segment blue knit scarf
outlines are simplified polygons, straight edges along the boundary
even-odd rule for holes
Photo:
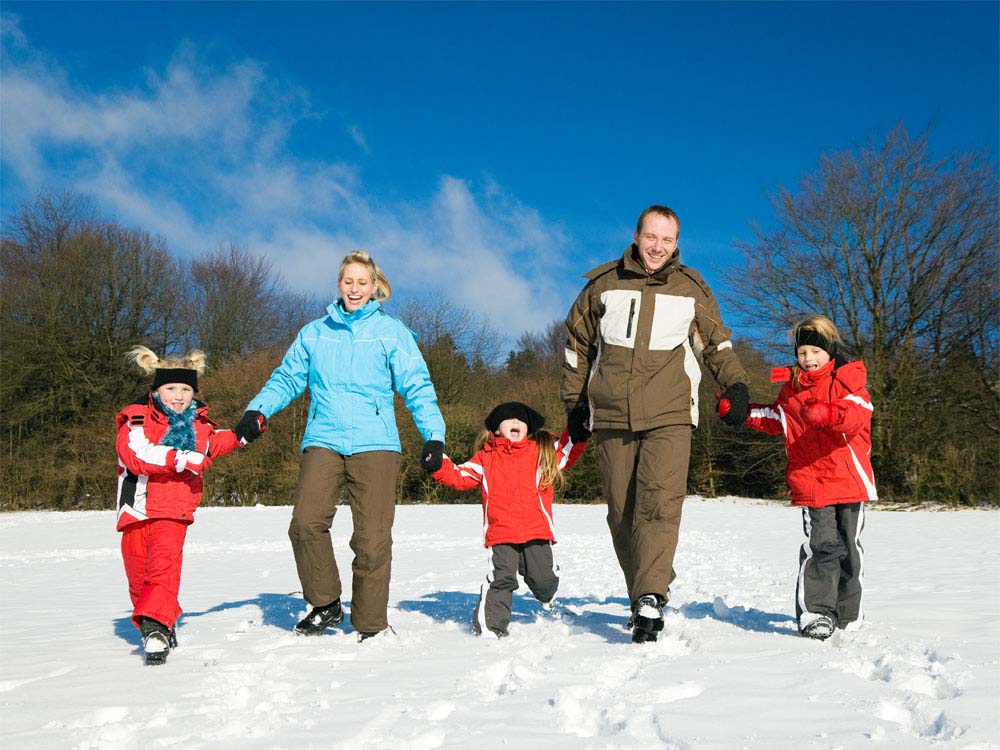
[[[153,400],[167,416],[169,429],[161,440],[159,445],[166,445],[181,450],[195,450],[196,446],[194,423],[197,410],[196,402],[192,401],[189,407],[182,413],[178,413],[163,404],[158,394],[153,393]]]

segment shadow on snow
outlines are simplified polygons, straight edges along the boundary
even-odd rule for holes
[[[581,597],[557,598],[557,608],[551,612],[545,611],[533,596],[514,593],[512,600],[511,624],[526,624],[539,620],[561,621],[573,629],[594,634],[610,643],[630,643],[630,633],[624,629],[628,616],[629,601],[623,597]],[[718,602],[690,602],[675,608],[668,605],[664,614],[669,618],[678,616],[692,620],[707,618],[730,624],[747,631],[798,636],[793,616],[740,606],[730,607]],[[293,594],[262,593],[256,598],[222,603],[202,611],[183,613],[177,623],[179,628],[193,619],[218,612],[252,606],[260,609],[262,625],[290,632],[308,606],[297,592]],[[479,601],[478,594],[455,591],[438,591],[429,593],[416,600],[402,600],[396,605],[399,610],[419,613],[439,622],[452,622],[471,632],[472,614]],[[138,648],[142,641],[139,631],[132,625],[130,616],[114,619],[114,635]],[[351,631],[348,619],[341,627]],[[344,606],[348,611],[351,603],[346,599]],[[614,608],[611,612],[596,608]]]
[[[538,602],[528,594],[520,595],[515,593],[512,598],[511,624],[525,624],[538,620],[560,620],[574,629],[592,633],[611,643],[631,642],[630,632],[625,630],[629,609],[629,601],[623,597],[583,597],[557,598],[557,610],[551,613],[543,610]],[[678,616],[691,620],[710,618],[753,632],[784,634],[797,636],[793,616],[751,608],[719,606],[711,602],[691,602],[677,608],[667,607],[664,612],[667,617]],[[396,607],[401,610],[420,613],[438,622],[453,622],[470,631],[474,610],[479,600],[478,594],[452,591],[439,591],[426,594],[418,600],[401,600]],[[596,608],[610,607],[617,607],[617,611],[602,611]]]
[[[178,620],[177,625],[179,630],[193,619],[207,615],[228,610],[238,609],[249,606],[257,607],[261,613],[261,625],[267,626],[290,632],[309,607],[297,591],[295,594],[262,593],[256,598],[222,603],[199,612],[184,612]],[[135,646],[141,646],[142,639],[138,629],[132,624],[130,616],[114,619],[114,631],[116,636]],[[347,621],[339,627],[351,630]],[[350,601],[342,602],[347,610],[350,606]]]

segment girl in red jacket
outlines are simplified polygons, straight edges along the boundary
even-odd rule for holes
[[[552,545],[555,541],[552,513],[553,487],[564,479],[560,473],[573,465],[586,447],[586,442],[573,443],[567,431],[557,442],[552,434],[541,429],[545,418],[530,407],[520,402],[498,404],[485,419],[486,430],[477,439],[477,452],[469,461],[457,466],[445,455],[439,468],[422,461],[436,481],[459,490],[481,488],[484,523],[484,546],[490,550],[490,569],[473,616],[473,630],[478,636],[487,630],[499,637],[507,636],[511,612],[512,593],[518,586],[517,576],[519,572],[534,596],[547,609],[558,587],[557,567],[553,564]]]
[[[788,459],[786,478],[794,506],[802,506],[805,541],[801,548],[796,593],[796,613],[799,630],[804,636],[824,640],[838,628],[857,629],[863,621],[862,596],[864,552],[859,540],[864,524],[864,503],[878,499],[870,460],[872,403],[866,387],[867,373],[862,361],[846,361],[842,340],[832,320],[816,314],[792,328],[797,364],[790,369],[780,368],[772,373],[772,382],[786,381],[773,405],[753,404],[746,424],[759,431],[783,435]]]
[[[117,529],[122,532],[121,550],[133,608],[132,621],[142,632],[146,664],[162,664],[170,648],[177,646],[174,625],[182,611],[178,601],[183,542],[203,493],[202,474],[215,459],[232,451],[241,443],[233,431],[219,430],[207,415],[207,407],[193,398],[198,389],[197,380],[205,365],[204,353],[196,351],[183,358],[161,359],[147,347],[136,346],[126,356],[154,379],[149,393],[117,414],[117,450],[118,458]]]

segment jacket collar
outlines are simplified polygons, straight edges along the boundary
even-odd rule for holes
[[[153,392],[148,392],[145,396],[141,397],[134,402],[137,405],[147,406],[156,420],[165,421],[168,419],[167,415],[153,397]],[[195,398],[193,402],[196,408],[196,412],[199,417],[206,417],[207,405]]]
[[[508,439],[500,436],[493,436],[484,444],[484,448],[488,451],[497,451],[509,453],[514,451],[523,449],[531,442],[529,438],[526,438],[517,442],[512,442]]]
[[[340,299],[328,305],[327,312],[334,322],[350,327],[361,321],[371,317],[380,311],[382,307],[380,302],[372,299],[361,308],[351,313],[347,312],[340,304]]]
[[[652,273],[648,273],[640,259],[637,246],[633,243],[625,249],[619,264],[624,271],[631,275],[650,278],[662,283],[667,281],[668,277],[680,264],[679,258],[681,249],[676,249],[674,253],[661,268]]]
[[[824,379],[832,375],[835,367],[835,361],[831,360],[827,364],[814,371],[810,371],[800,370],[798,379],[801,386],[806,387],[812,387]]]

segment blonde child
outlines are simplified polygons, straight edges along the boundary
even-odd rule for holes
[[[206,405],[193,399],[198,389],[198,375],[205,370],[205,355],[195,350],[183,358],[160,358],[146,347],[136,346],[126,356],[153,379],[150,392],[122,410],[116,417],[118,462],[117,529],[122,532],[121,549],[133,610],[132,621],[142,634],[146,664],[163,664],[171,647],[176,647],[175,623],[182,611],[178,599],[184,539],[203,494],[202,474],[215,459],[232,451],[242,443],[232,431],[216,429],[216,424],[208,418]]]
[[[857,629],[863,621],[862,597],[864,551],[859,539],[864,525],[864,503],[878,499],[870,460],[872,401],[866,388],[867,372],[861,360],[848,361],[839,331],[829,318],[815,314],[796,325],[790,333],[795,346],[796,364],[791,368],[777,368],[772,374],[772,382],[785,382],[774,405],[752,404],[746,424],[753,429],[783,436],[788,458],[786,477],[793,505],[802,507],[805,540],[801,547],[796,592],[796,614],[799,631],[804,636],[825,641],[837,628]],[[720,414],[724,409],[725,400],[720,401]]]
[[[473,620],[473,630],[478,636],[489,630],[499,638],[507,636],[511,612],[512,593],[518,586],[517,576],[520,572],[532,593],[544,607],[550,605],[558,586],[557,569],[553,562],[552,545],[555,541],[552,509],[553,487],[564,479],[560,473],[573,465],[585,449],[586,442],[574,443],[566,430],[558,442],[552,434],[542,429],[545,417],[521,402],[508,402],[496,406],[484,420],[485,428],[477,440],[477,452],[470,460],[457,466],[445,455],[439,465],[428,456],[422,457],[422,464],[438,482],[459,490],[468,490],[477,487],[481,489],[484,521],[484,546],[490,550],[490,570],[481,589]]]

